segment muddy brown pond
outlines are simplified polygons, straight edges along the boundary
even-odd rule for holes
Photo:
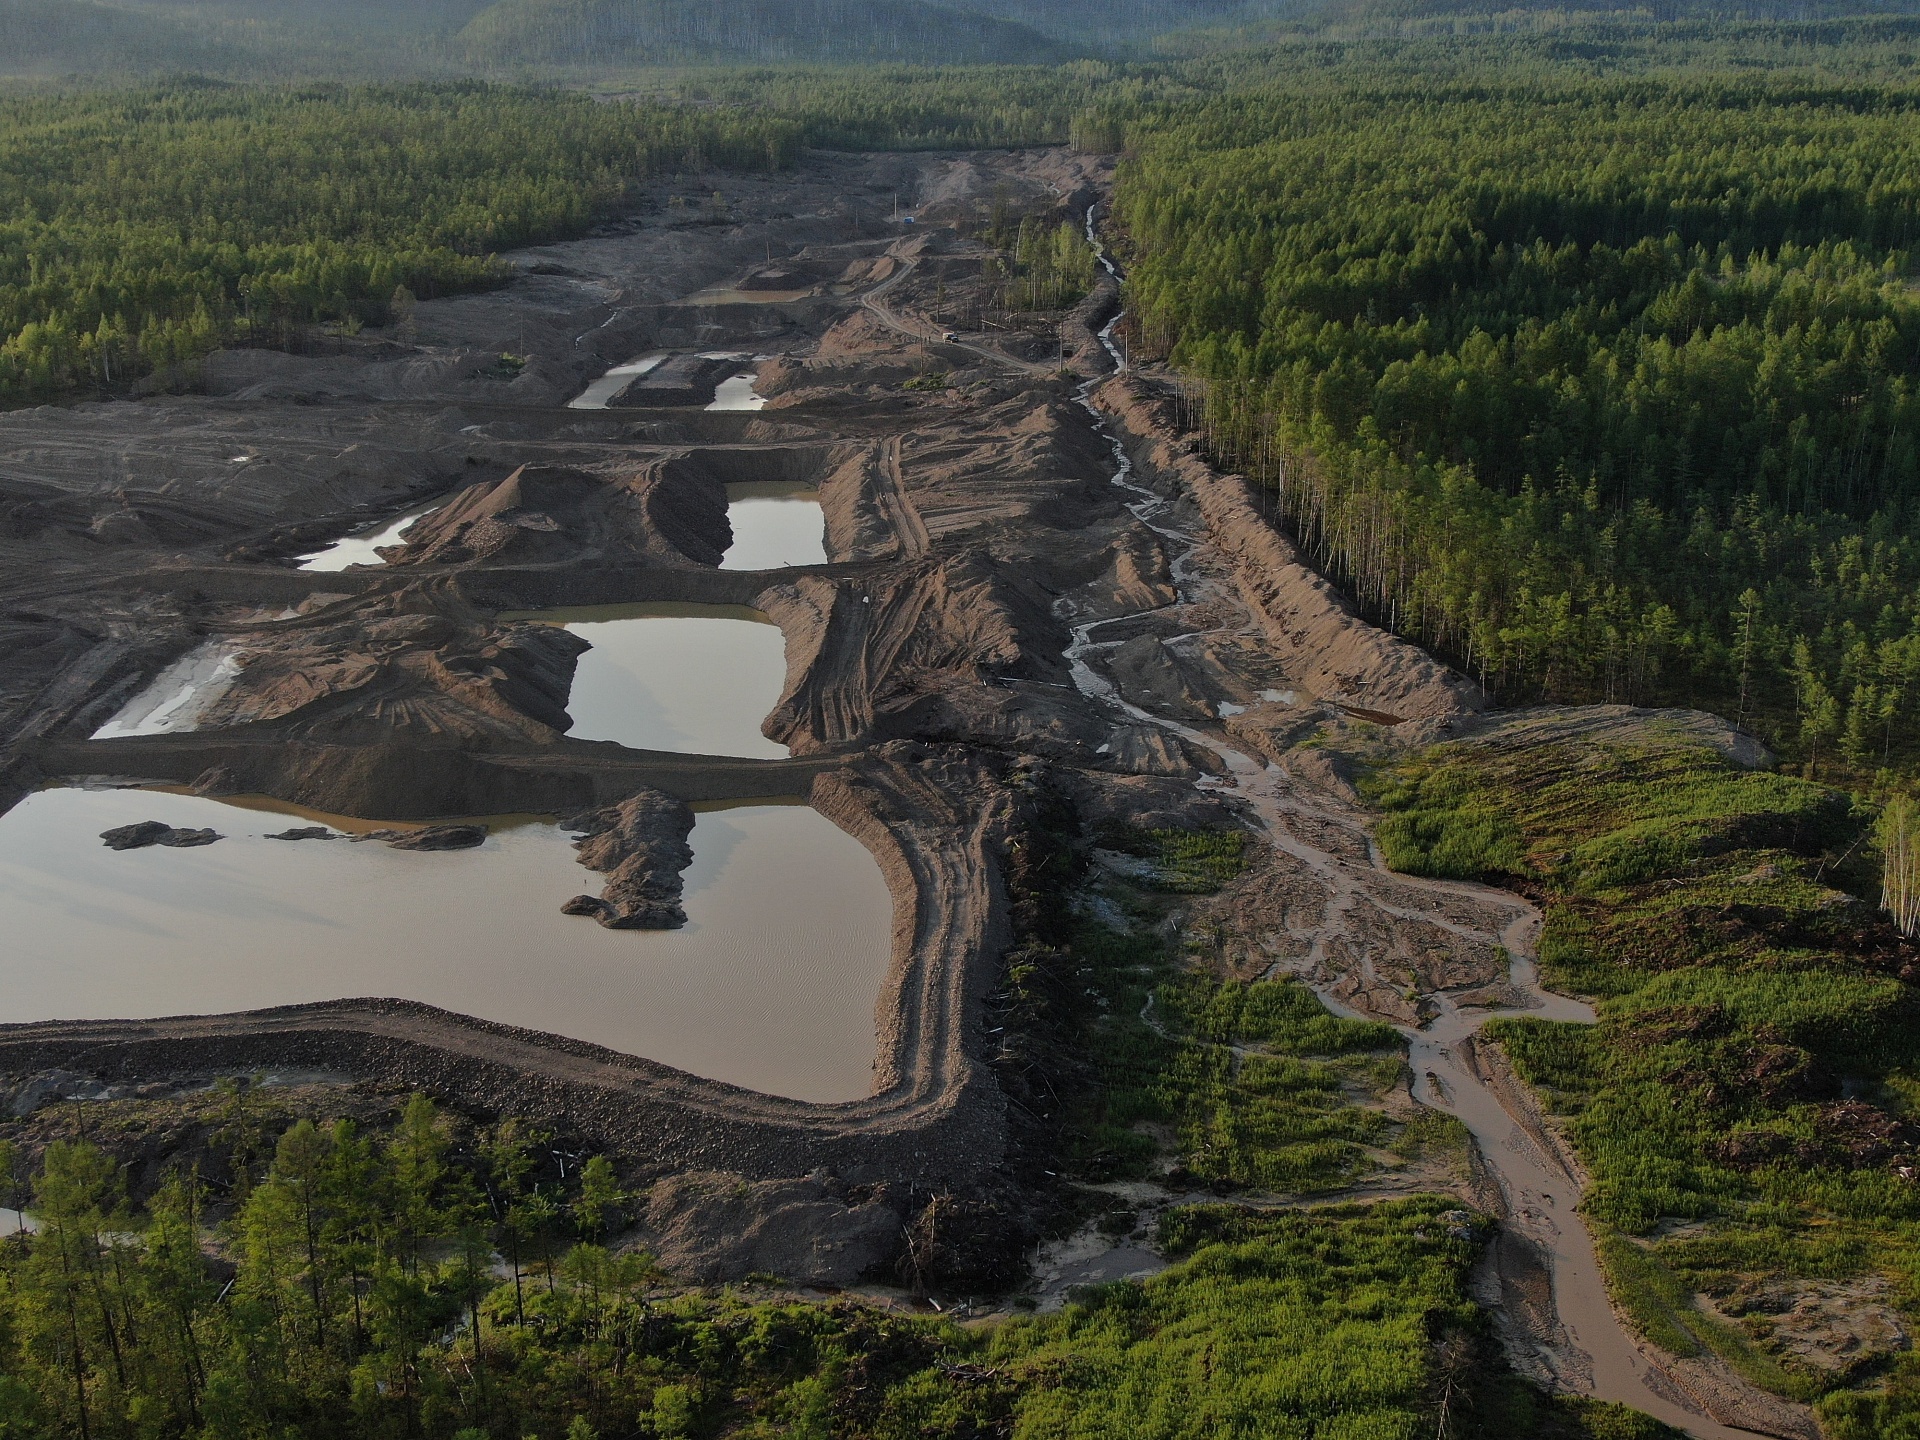
[[[270,833],[314,823],[363,833],[371,823],[309,813],[274,802],[230,802],[155,790],[58,788],[33,793],[0,819],[0,924],[9,938],[0,965],[0,1023],[214,1013],[335,999],[390,996],[583,1040],[765,1093],[824,1103],[857,1099],[871,1090],[876,1003],[889,964],[892,901],[874,857],[824,816],[798,802],[702,809],[690,840],[695,857],[685,876],[686,927],[671,931],[611,931],[559,911],[571,895],[598,892],[600,877],[576,864],[570,836],[546,819],[508,816],[476,850],[411,854],[374,841],[266,839]],[[226,839],[201,848],[110,851],[99,832],[143,820],[218,830]]]
[[[778,703],[785,679],[784,636],[766,616],[747,607],[651,602],[507,613],[498,618],[561,625],[593,646],[579,657],[568,702],[573,738],[614,741],[638,749],[758,758],[787,758],[788,748],[764,737],[759,725]]]
[[[719,564],[722,570],[761,570],[826,563],[825,525],[817,488],[780,482],[747,482],[727,485],[728,519],[734,538]]]

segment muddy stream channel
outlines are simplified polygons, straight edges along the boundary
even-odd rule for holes
[[[1509,1007],[1460,1009],[1443,992],[1425,996],[1438,1011],[1424,1027],[1397,1026],[1408,1041],[1415,1100],[1456,1116],[1467,1128],[1498,1193],[1503,1230],[1474,1277],[1476,1297],[1496,1311],[1526,1374],[1549,1386],[1627,1404],[1704,1440],[1742,1440],[1757,1433],[1724,1425],[1700,1413],[1706,1408],[1633,1340],[1611,1308],[1589,1232],[1577,1212],[1583,1185],[1532,1116],[1508,1108],[1474,1059],[1473,1036],[1488,1020],[1507,1013],[1591,1024],[1591,1007],[1543,988],[1533,956],[1542,916],[1528,902],[1508,892],[1481,886],[1395,875],[1396,892],[1423,900],[1403,915],[1501,945],[1510,958]],[[1303,840],[1315,825],[1289,824],[1289,816],[1351,830],[1357,819],[1291,783],[1282,769],[1230,747],[1219,730],[1203,732],[1129,703],[1087,660],[1105,646],[1097,632],[1131,616],[1111,616],[1073,627],[1068,656],[1076,688],[1133,718],[1205,747],[1225,760],[1230,776],[1197,782],[1243,799],[1269,843],[1314,873],[1328,887],[1330,923],[1359,901],[1395,910],[1370,888],[1386,867],[1369,836],[1366,867]],[[1137,481],[1126,449],[1091,400],[1097,377],[1080,389],[1080,402],[1113,450],[1112,483],[1128,494],[1127,509],[1168,542],[1179,605],[1189,603],[1207,583],[1196,574],[1202,537],[1176,525],[1171,501]],[[1300,974],[1331,1011],[1343,1015],[1357,1014],[1311,975]],[[1515,1238],[1530,1259],[1533,1276],[1509,1277]],[[1099,335],[1116,369],[1125,363],[1112,337],[1117,315]],[[1108,274],[1118,275],[1099,243],[1090,209],[1085,230]],[[1325,932],[1316,939],[1310,962],[1325,954]]]

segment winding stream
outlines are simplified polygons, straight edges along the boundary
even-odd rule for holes
[[[420,854],[343,838],[372,824],[262,800],[225,801],[156,790],[56,788],[33,793],[0,818],[0,922],[9,938],[0,959],[0,1023],[212,1013],[366,996],[395,997],[588,1041],[764,1093],[826,1103],[863,1098],[872,1090],[876,1003],[890,963],[893,902],[875,858],[856,840],[801,802],[697,808],[692,864],[684,876],[685,928],[665,931],[609,930],[559,910],[571,895],[599,892],[601,877],[577,865],[568,833],[541,817],[493,817],[491,835],[478,849]],[[201,848],[108,850],[99,832],[143,820],[214,829],[226,838]],[[320,823],[334,839],[275,840],[269,834]]]
[[[1333,920],[1363,895],[1389,913],[1447,928],[1471,939],[1501,943],[1510,957],[1509,987],[1521,1003],[1507,1008],[1461,1010],[1442,992],[1429,995],[1440,1013],[1424,1028],[1396,1026],[1408,1042],[1416,1099],[1461,1120],[1505,1199],[1502,1226],[1531,1242],[1551,1268],[1551,1338],[1535,1350],[1559,1388],[1629,1405],[1703,1440],[1748,1440],[1755,1434],[1704,1417],[1674,1379],[1643,1352],[1612,1311],[1588,1229],[1578,1214],[1581,1182],[1502,1102],[1462,1054],[1462,1043],[1495,1016],[1523,1014],[1545,1019],[1591,1023],[1591,1007],[1543,988],[1532,956],[1542,917],[1525,899],[1490,887],[1392,874],[1394,891],[1470,900],[1475,908],[1509,916],[1495,935],[1427,910],[1397,911],[1369,886],[1389,874],[1369,837],[1369,867],[1359,867],[1305,841],[1287,819],[1289,813],[1363,832],[1360,819],[1303,794],[1280,770],[1226,745],[1222,734],[1205,733],[1130,704],[1088,662],[1103,647],[1093,633],[1121,616],[1074,625],[1066,654],[1076,688],[1131,717],[1196,743],[1224,759],[1230,782],[1202,778],[1202,787],[1228,789],[1248,803],[1270,843],[1308,870],[1328,888],[1327,920]],[[1123,503],[1136,519],[1170,543],[1170,567],[1180,605],[1190,600],[1201,537],[1170,523],[1171,502],[1134,480],[1132,459],[1090,397],[1101,375],[1082,384],[1077,398],[1113,451],[1112,483],[1131,497]],[[1085,232],[1107,274],[1120,278],[1098,239],[1090,207]],[[1098,336],[1118,371],[1126,366],[1112,337],[1118,314]],[[1334,1013],[1353,1015],[1325,986],[1301,977]],[[1323,956],[1327,927],[1323,925],[1308,963]]]

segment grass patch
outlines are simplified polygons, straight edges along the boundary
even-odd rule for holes
[[[1284,1054],[1328,1056],[1390,1048],[1400,1045],[1400,1035],[1386,1023],[1336,1017],[1304,986],[1292,980],[1247,982],[1223,981],[1206,975],[1188,974],[1160,987],[1157,997],[1161,1012],[1198,1039],[1225,1044],[1262,1044]]]
[[[1402,1043],[1391,1027],[1333,1017],[1305,987],[1291,981],[1225,982],[1176,970],[1165,943],[1147,931],[1124,936],[1090,924],[1047,963],[1056,974],[1069,974],[1082,990],[1082,1026],[1095,1083],[1077,1092],[1067,1110],[1068,1165],[1082,1179],[1138,1178],[1150,1173],[1161,1149],[1153,1131],[1171,1131],[1178,1162],[1198,1181],[1307,1194],[1348,1185],[1372,1168],[1366,1149],[1387,1141],[1395,1127],[1381,1112],[1352,1104],[1344,1085],[1364,1056]],[[1022,976],[1031,987],[1037,972]]]
[[[1803,1363],[1756,1324],[1753,1334],[1700,1308],[1695,1295],[1752,1293],[1752,1285],[1835,1274],[1912,1273],[1920,1189],[1897,1175],[1920,1151],[1910,1076],[1920,1072],[1920,993],[1900,977],[1915,958],[1873,908],[1827,883],[1859,830],[1846,796],[1793,777],[1737,769],[1701,742],[1656,725],[1634,743],[1537,742],[1523,730],[1436,747],[1370,776],[1367,789],[1387,812],[1381,842],[1395,865],[1425,873],[1518,879],[1546,899],[1540,958],[1549,984],[1596,998],[1600,1021],[1593,1027],[1507,1017],[1486,1028],[1567,1129],[1593,1179],[1584,1202],[1610,1282],[1630,1319],[1652,1341],[1681,1354],[1713,1353],[1764,1388],[1805,1400],[1845,1382],[1846,1366],[1829,1373]],[[1648,1241],[1667,1219],[1700,1222],[1686,1236]]]
[[[1800,1400],[1816,1399],[1821,1387],[1812,1377],[1790,1373],[1734,1326],[1698,1307],[1692,1287],[1667,1264],[1657,1248],[1645,1247],[1606,1227],[1595,1227],[1595,1246],[1610,1293],[1638,1330],[1660,1347],[1682,1357],[1713,1353],[1749,1381],[1765,1389]]]
[[[1114,826],[1104,830],[1099,840],[1108,848],[1152,862],[1153,869],[1151,883],[1154,888],[1174,894],[1210,894],[1218,892],[1244,871],[1246,863],[1247,832],[1235,829],[1206,830],[1154,829]]]
[[[1091,1183],[1145,1177],[1170,1158],[1199,1183],[1313,1194],[1348,1185],[1375,1167],[1370,1148],[1388,1145],[1399,1127],[1378,1110],[1353,1102],[1355,1086],[1377,1090],[1370,1067],[1398,1076],[1400,1037],[1390,1026],[1335,1017],[1303,986],[1290,980],[1232,982],[1185,969],[1164,924],[1173,909],[1169,896],[1213,892],[1243,871],[1246,861],[1246,832],[1115,829],[1102,833],[1101,844],[1151,862],[1139,876],[1103,881],[1108,899],[1132,920],[1123,933],[1084,916],[1068,916],[1047,934],[1051,943],[1030,943],[1010,956],[1001,988],[993,999],[1003,1085],[1034,1117],[1062,1124],[1062,1172]],[[1064,877],[1049,861],[1048,892],[1060,895]],[[1035,856],[1047,847],[1035,842],[1022,853]]]
[[[1468,1171],[1472,1135],[1463,1123],[1453,1116],[1437,1110],[1422,1109],[1406,1122],[1389,1146],[1395,1154],[1409,1161],[1425,1160],[1441,1162],[1449,1166],[1457,1178],[1465,1179]]]
[[[1508,814],[1474,794],[1471,775],[1460,766],[1410,765],[1363,787],[1363,794],[1386,813],[1376,826],[1376,838],[1390,866],[1404,873],[1451,879],[1477,880],[1524,873],[1524,846],[1520,831]]]

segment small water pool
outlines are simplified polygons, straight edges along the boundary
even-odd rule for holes
[[[753,387],[757,376],[755,371],[744,371],[721,381],[716,388],[714,400],[705,408],[710,411],[754,411],[766,406],[766,398],[756,393]]]
[[[578,396],[568,402],[568,408],[585,409],[605,409],[614,397],[632,381],[649,373],[668,357],[664,353],[645,356],[614,367],[592,383]]]
[[[91,738],[101,739],[193,731],[204,711],[228,690],[241,671],[233,643],[211,638],[162,670],[149,684],[129,700],[111,719],[94,731]]]
[[[579,658],[568,703],[574,738],[614,741],[638,749],[756,758],[787,758],[787,748],[761,735],[760,726],[778,702],[786,681],[783,633],[764,615],[747,607],[659,602],[508,613],[499,618],[562,625],[593,646]]]
[[[727,485],[728,515],[734,538],[718,567],[725,570],[759,570],[826,563],[825,524],[816,487],[778,482],[752,482]]]
[[[444,500],[435,499],[413,507],[371,529],[341,537],[322,549],[300,557],[299,569],[314,572],[338,572],[355,565],[383,565],[387,561],[378,553],[380,548],[402,544],[404,534],[414,523],[444,506]]]

